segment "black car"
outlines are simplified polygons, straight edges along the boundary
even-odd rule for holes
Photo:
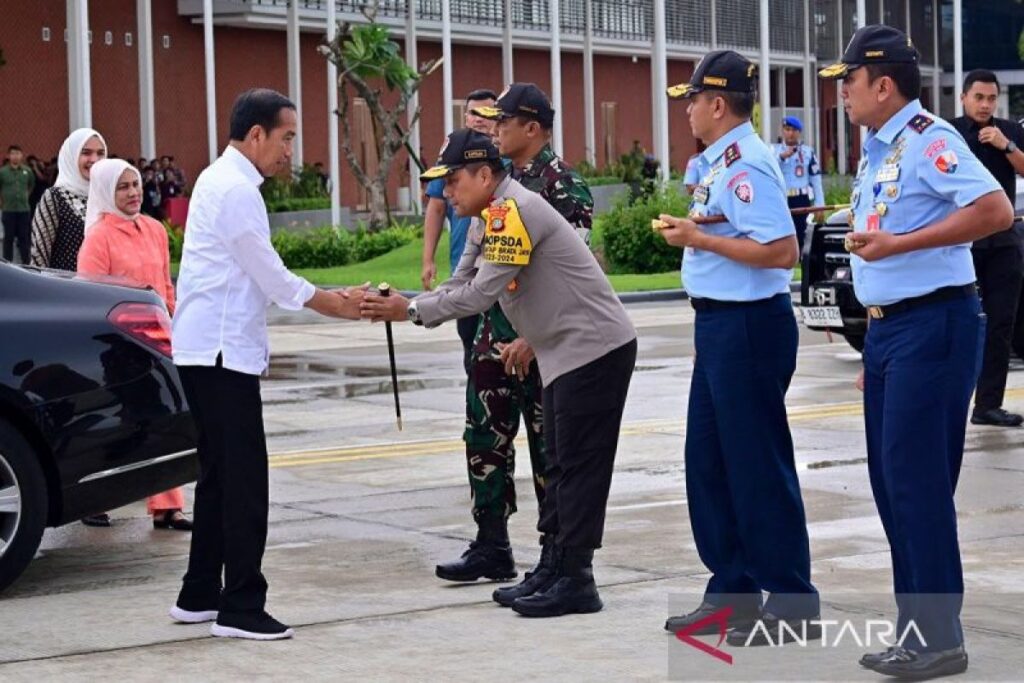
[[[803,254],[801,259],[802,271],[799,309],[803,322],[809,329],[836,333],[844,337],[851,346],[858,351],[862,351],[867,328],[867,311],[854,294],[850,257],[844,246],[845,235],[850,231],[848,209],[832,214],[824,224],[809,226],[806,234]]]
[[[170,356],[170,323],[164,303],[151,291],[58,271],[42,271],[0,262],[0,589],[17,579],[37,551],[45,526],[58,526],[135,501],[196,479],[196,429]]]

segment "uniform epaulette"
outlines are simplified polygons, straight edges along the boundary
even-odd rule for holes
[[[725,166],[728,167],[741,158],[740,148],[738,143],[734,143],[725,149],[724,156]]]
[[[922,133],[930,126],[934,123],[934,119],[924,114],[918,114],[909,122],[908,126],[916,132],[920,134]]]

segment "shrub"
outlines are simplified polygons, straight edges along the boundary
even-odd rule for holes
[[[170,257],[171,262],[180,262],[183,247],[184,235],[182,228],[173,224],[167,219],[162,222],[167,233]]]
[[[651,229],[651,220],[664,213],[676,216],[684,216],[688,214],[690,200],[673,187],[669,186],[648,196],[642,197],[630,203],[628,199],[621,199],[607,212],[596,217],[596,230],[599,234],[604,254],[612,272],[625,273],[661,273],[679,268],[682,254],[680,249],[667,245],[661,237]]]
[[[401,224],[380,232],[369,233],[362,227],[354,233],[343,229],[337,230],[327,226],[302,234],[280,231],[272,235],[271,242],[289,269],[334,267],[365,261],[387,253],[414,240],[419,233],[416,228]]]

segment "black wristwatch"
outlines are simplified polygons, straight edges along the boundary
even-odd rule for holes
[[[1010,141],[1004,150],[1005,154],[1009,155],[1016,151],[1018,148],[1016,144],[1012,141]]]

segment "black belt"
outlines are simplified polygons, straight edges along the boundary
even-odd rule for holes
[[[875,319],[880,319],[907,311],[919,306],[932,303],[969,297],[976,294],[977,290],[975,282],[967,285],[943,287],[923,295],[906,299],[885,306],[868,306],[867,311],[870,318]]]
[[[699,311],[708,311],[732,309],[750,306],[761,305],[770,302],[779,296],[787,295],[783,293],[768,298],[748,301],[736,301],[718,300],[707,298],[691,298],[690,302],[694,310]]]

